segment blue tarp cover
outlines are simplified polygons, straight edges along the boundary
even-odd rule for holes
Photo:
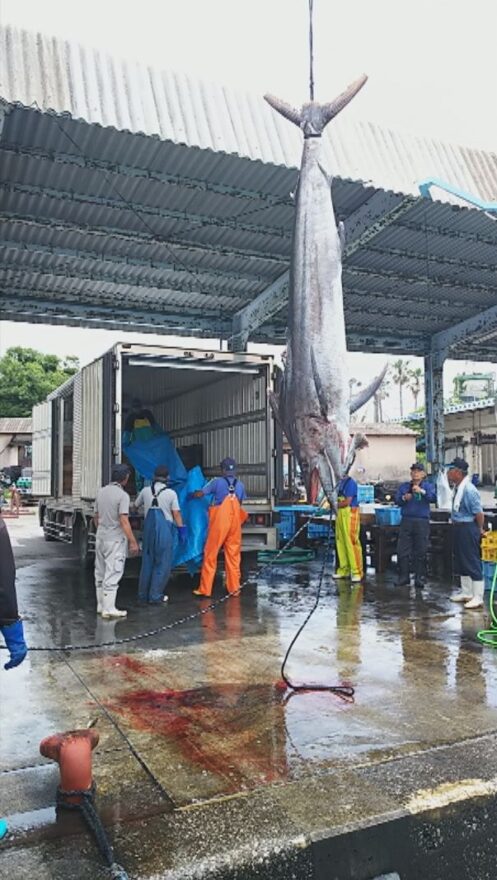
[[[148,439],[138,439],[135,432],[124,432],[123,437],[123,451],[137,472],[143,476],[149,484],[158,465],[165,465],[169,472],[168,485],[176,491],[183,519],[188,531],[188,540],[182,545],[179,541],[176,528],[174,532],[173,566],[185,565],[192,574],[200,568],[207,533],[208,521],[207,511],[209,504],[207,498],[186,500],[188,494],[202,488],[206,483],[201,467],[196,467],[187,471],[173,443],[166,433],[157,433]]]

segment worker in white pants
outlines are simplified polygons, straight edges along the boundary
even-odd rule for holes
[[[124,570],[128,548],[130,555],[135,555],[140,551],[129,522],[129,510],[130,498],[124,488],[129,480],[130,470],[127,465],[120,464],[113,467],[111,483],[98,491],[95,506],[95,523],[97,528],[96,541],[95,576],[97,612],[105,619],[126,617],[127,611],[116,608],[116,595]]]

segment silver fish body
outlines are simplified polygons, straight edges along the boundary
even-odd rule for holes
[[[330,502],[334,503],[336,483],[346,473],[354,457],[354,449],[365,440],[357,436],[351,443],[349,431],[350,405],[342,282],[342,237],[336,223],[331,193],[331,180],[323,165],[321,133],[325,126],[351,99],[367,80],[364,76],[332,103],[324,105],[313,102],[305,105],[299,111],[271,96],[265,96],[272,107],[303,129],[304,143],[296,198],[292,256],[290,269],[289,316],[286,363],[281,391],[278,398],[272,397],[273,406],[299,462],[309,500],[315,501],[321,484]],[[383,376],[367,390],[370,397],[381,382]]]

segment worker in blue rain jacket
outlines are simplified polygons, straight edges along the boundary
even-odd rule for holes
[[[395,500],[397,505],[401,507],[401,522],[398,541],[397,554],[399,571],[397,585],[402,586],[410,584],[410,572],[414,570],[415,580],[415,587],[420,589],[425,586],[430,528],[430,504],[436,502],[436,490],[434,485],[427,480],[424,465],[419,462],[414,462],[410,469],[410,480],[401,484],[397,491]]]
[[[207,483],[202,489],[193,493],[192,497],[212,496],[212,503],[209,509],[209,520],[208,533],[205,547],[199,588],[193,591],[195,596],[206,597],[211,596],[217,565],[218,553],[222,547],[224,551],[226,575],[226,586],[229,593],[236,593],[240,587],[241,546],[242,541],[241,528],[249,515],[241,508],[246,496],[244,484],[236,477],[237,463],[233,458],[227,457],[221,463],[222,476],[215,478]]]
[[[187,529],[184,525],[176,492],[167,486],[168,470],[163,464],[156,468],[151,486],[143,488],[137,497],[134,505],[138,510],[143,509],[145,514],[143,533],[142,560],[138,591],[138,602],[153,604],[167,603],[168,599],[166,591],[172,568],[174,541],[174,526],[178,529],[180,540],[184,543],[187,538]]]
[[[23,624],[18,613],[17,599],[15,585],[16,572],[14,558],[6,525],[0,515],[0,631],[4,639],[6,647],[9,653],[9,659],[4,665],[4,669],[9,670],[19,665],[24,659],[28,650],[24,637]]]

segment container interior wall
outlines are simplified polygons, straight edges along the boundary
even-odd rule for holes
[[[52,402],[44,402],[34,407],[33,412],[32,464],[33,470],[32,487],[33,495],[42,497],[51,495],[51,457],[52,441],[51,437],[52,421]]]
[[[139,399],[142,405],[152,411],[156,420],[169,435],[177,448],[201,446],[201,464],[206,476],[218,474],[220,461],[228,455],[237,459],[239,476],[245,484],[249,498],[254,501],[270,501],[269,469],[273,465],[269,458],[269,430],[267,404],[268,367],[263,367],[258,373],[230,372],[224,375],[218,372],[172,369],[166,366],[158,368],[127,366],[123,372],[123,403],[125,413],[130,411],[133,399]]]
[[[80,483],[81,487],[81,498],[91,500],[95,498],[98,490],[102,484],[102,443],[103,421],[103,363],[101,358],[84,368],[81,373],[81,421],[80,425],[81,465]]]

